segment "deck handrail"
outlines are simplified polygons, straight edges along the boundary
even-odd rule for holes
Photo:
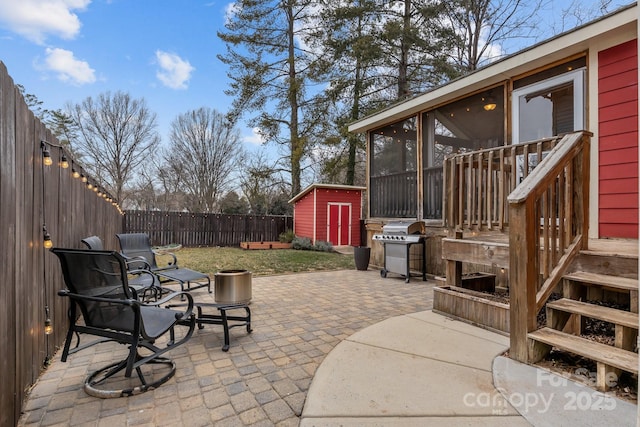
[[[587,245],[588,229],[590,132],[582,131],[565,135],[540,163],[507,197],[509,206],[510,286],[510,319],[511,355],[514,359],[524,362],[528,360],[527,334],[537,328],[537,315],[562,277],[575,255]]]

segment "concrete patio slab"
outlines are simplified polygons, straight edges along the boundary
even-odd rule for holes
[[[491,342],[508,347],[509,345],[509,336],[487,330],[456,319],[451,318],[441,314],[440,315],[430,310],[407,314],[407,316],[413,318],[472,336],[480,338],[485,341]]]
[[[433,417],[514,415],[518,414],[493,387],[491,372],[405,353],[349,341],[344,341],[335,348],[324,361],[317,371],[307,396],[302,418],[339,417],[353,418],[362,417]],[[485,398],[490,404],[479,403]]]
[[[388,319],[356,333],[346,340],[437,360],[490,372],[493,358],[507,349],[509,344],[508,338],[490,332],[459,321],[453,321],[428,311],[415,316],[415,314]]]

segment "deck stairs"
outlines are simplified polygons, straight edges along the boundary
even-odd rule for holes
[[[638,374],[638,355],[637,342],[639,322],[638,315],[638,242],[608,240],[590,240],[589,249],[581,251],[562,280],[562,298],[554,301],[548,301],[546,305],[546,326],[528,334],[531,362],[535,362],[549,352],[552,347],[592,360],[597,364],[596,385],[599,390],[605,391],[615,384],[622,371]],[[613,324],[615,332],[613,346],[584,338],[584,330],[587,319],[594,319]]]
[[[637,342],[639,322],[638,315],[638,241],[591,239],[587,250],[582,250],[571,263],[555,292],[563,297],[555,300],[549,300],[546,305],[546,326],[528,333],[529,363],[535,363],[541,360],[554,348],[593,360],[597,366],[596,387],[604,392],[612,385],[623,371],[638,375],[638,355]],[[472,262],[504,268],[508,266],[508,243],[494,234],[490,236],[460,236],[443,240],[443,259]],[[614,324],[615,338],[613,346],[585,338],[586,319],[594,319]]]

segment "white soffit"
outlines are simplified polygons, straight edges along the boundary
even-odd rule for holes
[[[376,114],[364,118],[350,124],[348,130],[352,132],[362,132],[388,124],[403,119],[470,93],[501,82],[531,70],[582,52],[587,50],[594,39],[605,37],[610,33],[632,32],[637,36],[637,23],[638,17],[637,4],[633,4],[611,14],[571,31],[557,36],[525,49],[474,72],[416,97],[394,105]]]

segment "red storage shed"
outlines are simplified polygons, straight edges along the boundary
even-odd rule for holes
[[[362,201],[362,192],[367,188],[355,186],[327,184],[319,184],[315,183],[306,188],[288,202],[294,204],[294,232],[297,237],[309,237],[314,244],[318,241],[326,241],[335,246],[343,246],[347,245],[360,246],[360,224]]]

